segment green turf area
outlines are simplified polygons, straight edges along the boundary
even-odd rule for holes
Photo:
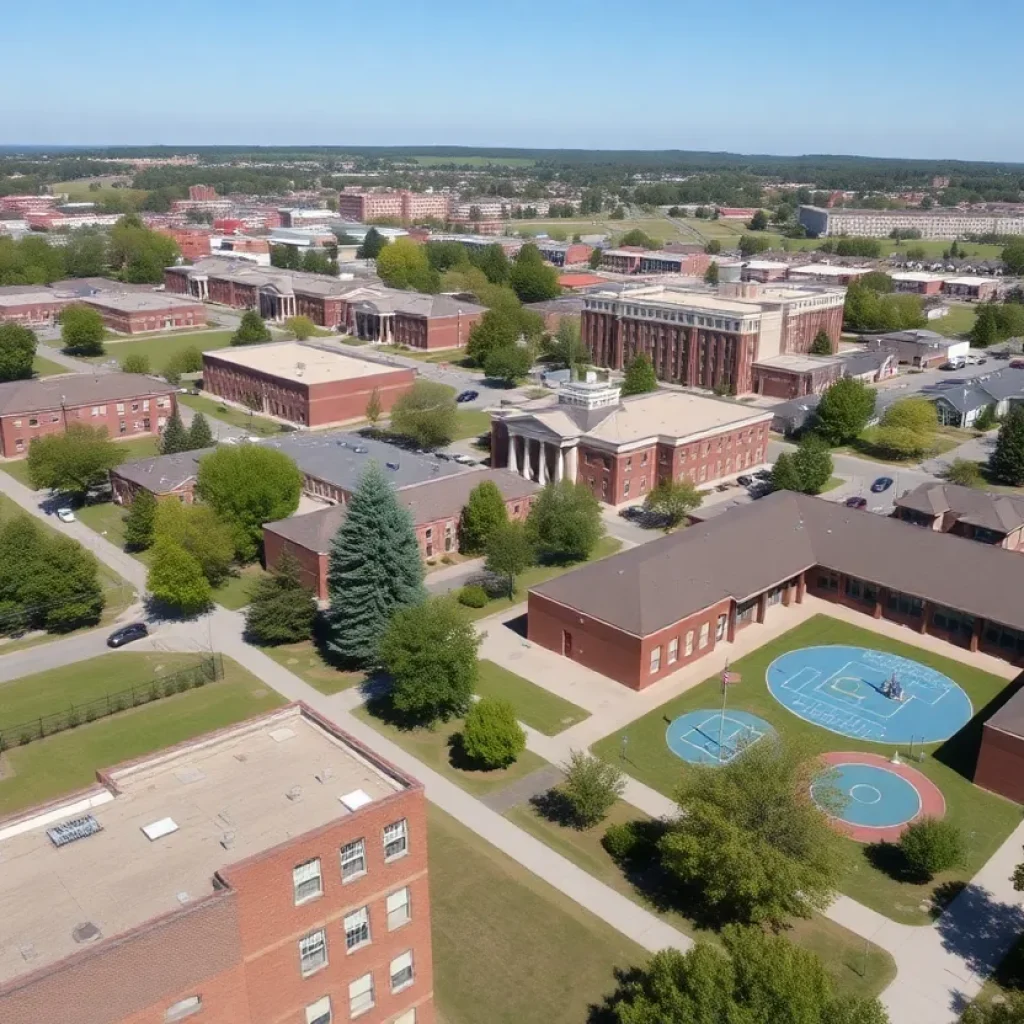
[[[127,337],[105,341],[105,352],[103,356],[88,358],[92,362],[103,362],[114,360],[120,363],[131,355],[144,355],[149,358],[151,370],[156,373],[162,372],[172,358],[188,348],[198,348],[200,352],[215,350],[228,346],[233,332],[224,330],[212,330],[200,332],[151,334],[141,337]]]
[[[927,757],[918,767],[941,789],[947,805],[947,819],[960,827],[967,838],[968,857],[964,870],[941,873],[929,885],[901,882],[872,863],[873,852],[858,843],[848,842],[849,867],[841,887],[844,893],[894,919],[909,924],[927,924],[931,919],[927,903],[935,890],[969,879],[989,858],[1020,821],[1021,807],[975,787],[971,782],[983,720],[999,706],[999,697],[1010,683],[971,666],[824,615],[818,615],[731,665],[743,681],[730,689],[730,708],[747,711],[766,719],[780,734],[804,740],[811,752],[846,751],[892,752],[889,747],[837,735],[797,718],[773,698],[765,683],[768,665],[784,652],[805,647],[835,644],[866,647],[894,653],[932,667],[950,677],[965,690],[975,710],[975,718],[949,741],[924,747]],[[720,706],[721,683],[716,675],[594,745],[593,752],[613,762],[644,783],[669,796],[687,768],[665,744],[666,722],[688,711]],[[623,735],[628,735],[628,762],[621,762]]]
[[[589,713],[583,709],[487,659],[482,659],[479,664],[479,675],[477,689],[480,696],[501,698],[509,701],[514,705],[518,720],[546,735],[552,736],[589,717]]]
[[[837,488],[846,482],[843,478],[835,476],[831,476],[825,485],[819,493],[826,493]]]
[[[679,909],[672,907],[665,893],[639,877],[629,877],[612,859],[601,844],[601,839],[608,826],[648,818],[641,811],[622,801],[618,801],[603,822],[593,828],[581,830],[558,824],[541,815],[531,804],[521,804],[506,812],[505,817],[540,840],[611,888],[624,895],[689,936],[714,939],[716,934],[706,929],[701,929]],[[896,974],[895,964],[887,952],[816,913],[811,919],[794,921],[784,933],[790,940],[815,952],[824,960],[840,989],[849,995],[876,996]]]
[[[435,995],[444,1024],[533,1024],[579,1024],[587,1019],[588,1008],[615,989],[614,970],[644,966],[648,956],[644,950],[436,807],[428,804],[428,836]]]
[[[471,620],[482,618],[504,610],[510,606],[525,601],[528,589],[580,566],[576,565],[539,565],[531,567],[516,578],[516,589],[511,599],[502,596],[492,599],[482,608],[460,607],[464,615]],[[590,561],[598,560],[618,552],[623,544],[620,539],[609,536],[605,536],[598,541]]]
[[[104,195],[112,194],[120,197],[129,198],[134,202],[142,202],[149,194],[146,190],[123,187],[113,188],[114,180],[122,180],[123,176],[103,176],[79,179],[52,184],[50,190],[52,194],[67,193],[70,201],[103,203]],[[97,184],[99,189],[90,189],[90,184]]]
[[[466,764],[452,738],[462,731],[463,721],[457,718],[431,727],[400,728],[392,724],[386,699],[377,701],[372,709],[365,704],[351,712],[431,768],[474,795],[480,796],[493,792],[546,765],[542,758],[525,749],[516,762],[505,769],[483,770]]]
[[[921,460],[910,458],[901,460],[893,457],[887,450],[879,447],[877,441],[879,426],[869,426],[863,431],[858,439],[847,445],[836,447],[832,452],[836,454],[848,453],[877,462],[895,466],[912,464]],[[958,431],[952,428],[941,428],[937,431],[933,450],[924,458],[933,458],[948,452],[973,436],[972,434]]]
[[[261,647],[262,652],[322,693],[328,695],[340,692],[361,684],[367,679],[365,673],[354,671],[340,671],[330,666],[323,658],[312,641],[305,641],[300,643],[276,646]]]
[[[224,607],[233,610],[239,610],[248,605],[251,599],[253,590],[261,578],[265,577],[268,573],[257,563],[238,568],[235,574],[229,576],[226,580],[213,590],[213,600]]]
[[[111,502],[106,502],[82,507],[76,511],[76,516],[82,523],[120,548],[124,547],[126,509]]]
[[[6,752],[3,756],[7,764],[0,780],[0,814],[6,814],[92,784],[96,770],[140,757],[281,706],[285,701],[231,659],[224,658],[224,680],[117,714]]]
[[[452,441],[474,437],[490,432],[490,417],[488,413],[481,410],[471,409],[459,409],[456,414],[456,426]]]
[[[37,354],[33,360],[33,372],[36,377],[39,378],[73,372],[66,367]]]
[[[226,404],[217,399],[201,395],[181,394],[178,397],[180,403],[204,414],[207,418],[229,424],[254,435],[272,436],[283,431],[281,425],[274,421]],[[217,433],[217,425],[215,421],[211,424],[215,437]]]
[[[928,328],[948,337],[957,336],[966,336],[971,330],[977,318],[977,307],[962,305],[950,305],[948,315],[928,322]]]

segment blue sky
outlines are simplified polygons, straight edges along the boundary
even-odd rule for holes
[[[786,1],[602,0],[475,0],[391,0],[368,4],[352,0],[223,0],[94,4],[52,0],[42,9],[19,3],[4,15],[4,84],[0,97],[0,144],[419,144],[610,148],[676,148],[791,154],[812,152],[1024,161],[1024,118],[1016,45],[1024,31],[1024,3],[1000,0],[974,5],[944,0],[863,0],[856,4]]]

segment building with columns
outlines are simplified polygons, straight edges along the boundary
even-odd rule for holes
[[[581,335],[595,364],[622,371],[640,351],[650,356],[659,379],[688,386],[746,394],[754,391],[754,363],[777,355],[809,352],[819,330],[824,330],[836,351],[841,331],[845,288],[728,281],[715,290],[657,285],[636,287],[628,284],[585,295],[581,321]]]
[[[688,479],[704,487],[765,467],[771,412],[714,397],[668,389],[623,399],[617,386],[600,382],[575,382],[564,384],[554,396],[492,410],[491,446],[492,466],[506,468],[542,485],[566,479],[587,485],[600,501],[613,505],[640,500],[663,479]]]
[[[824,499],[783,491],[641,546],[592,563],[529,590],[527,639],[639,691],[770,619],[776,606],[803,602],[806,593],[972,651],[981,651],[1018,665],[1024,663],[1024,610],[1015,598],[1024,586],[1024,564],[1017,553],[848,508]]]

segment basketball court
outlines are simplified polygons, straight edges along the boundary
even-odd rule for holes
[[[769,723],[757,716],[741,711],[726,710],[724,717],[721,710],[702,709],[679,716],[671,722],[666,731],[666,744],[675,755],[688,763],[721,765],[730,763],[741,751],[768,735],[774,735],[774,731]]]
[[[946,675],[911,659],[872,649],[837,645],[796,649],[777,658],[767,669],[767,684],[774,698],[798,717],[837,734],[865,741],[897,745],[937,743],[949,738],[967,723],[974,711],[964,690]]]

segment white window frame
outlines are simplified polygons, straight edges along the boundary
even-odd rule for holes
[[[343,845],[339,851],[340,870],[343,884],[349,883],[367,874],[365,839],[359,838]],[[357,862],[361,865],[356,871],[347,871],[348,866]]]
[[[391,1024],[416,1024],[416,1008],[414,1007],[408,1010],[395,1019]]]
[[[706,622],[701,625],[698,640],[698,649],[702,650],[708,646],[710,637],[710,623]]]
[[[408,820],[404,818],[385,826],[382,832],[382,838],[385,863],[389,863],[406,855],[409,849],[408,834]],[[389,853],[389,847],[400,846],[400,848]]]
[[[411,894],[408,886],[389,894],[386,898],[386,910],[388,929],[390,931],[398,929],[411,921]]]
[[[412,949],[410,949],[391,960],[389,967],[390,990],[393,995],[400,992],[415,983],[415,974]],[[400,978],[396,985],[396,975]]]
[[[305,1008],[305,1014],[306,1024],[332,1024],[333,1019],[331,1001],[329,996],[325,996]]]
[[[375,994],[372,973],[367,973],[349,983],[348,989],[349,993],[349,1013],[351,1018],[355,1018],[371,1010],[375,1005]],[[355,994],[352,989],[356,989]]]
[[[719,615],[716,624],[715,634],[716,642],[724,639],[725,637],[728,623],[728,615],[723,613]]]
[[[163,1019],[167,1022],[173,1022],[181,1020],[200,1012],[202,1008],[202,996],[197,994],[179,1000],[166,1009]]]
[[[694,630],[688,630],[685,636],[685,644],[684,648],[685,656],[688,657],[693,654],[694,642]]]
[[[300,969],[303,977],[307,977],[326,967],[328,963],[327,939],[326,930],[321,928],[314,931],[302,937],[298,942],[300,958]],[[319,956],[322,951],[322,960],[307,966],[307,961]]]
[[[679,645],[679,638],[677,637],[671,639],[668,646],[668,663],[673,664],[678,661]]]
[[[650,674],[654,674],[660,670],[661,664],[661,656],[662,650],[661,645],[657,645],[651,650],[650,657]]]
[[[295,905],[300,905],[320,897],[323,893],[323,882],[320,859],[314,858],[293,867],[293,889]],[[311,883],[315,883],[315,889],[310,888]]]
[[[351,953],[371,943],[370,915],[368,907],[364,906],[346,915],[343,919],[342,925],[345,936],[346,952]]]

